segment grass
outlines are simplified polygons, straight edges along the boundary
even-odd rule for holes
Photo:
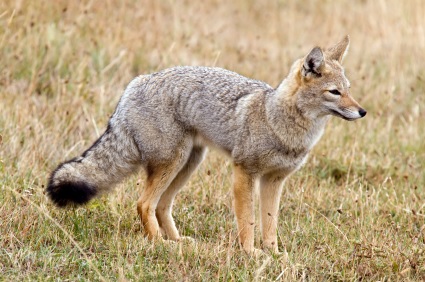
[[[425,149],[424,144],[425,94],[425,48],[425,5],[421,0],[403,1],[219,1],[16,1],[7,0],[0,3],[0,281],[108,280],[131,281],[182,281],[311,280],[416,281],[425,279]],[[333,117],[324,136],[312,152],[306,165],[288,180],[282,198],[278,232],[282,255],[251,258],[238,249],[235,223],[232,208],[230,162],[213,151],[176,200],[174,214],[180,233],[196,238],[196,243],[169,244],[153,243],[145,239],[134,207],[144,179],[143,173],[130,178],[112,193],[77,209],[57,210],[45,197],[44,190],[49,173],[59,163],[79,154],[101,134],[126,84],[137,74],[148,73],[174,65],[213,65],[223,67],[277,86],[286,75],[292,62],[307,53],[314,45],[329,46],[346,34],[351,36],[351,48],[344,64],[352,85],[352,94],[368,111],[367,118],[351,123]]]

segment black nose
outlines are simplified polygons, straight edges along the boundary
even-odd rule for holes
[[[367,114],[367,111],[362,108],[359,110],[359,113],[362,118],[363,117]]]

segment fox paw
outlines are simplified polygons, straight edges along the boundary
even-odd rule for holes
[[[267,253],[277,255],[281,254],[278,249],[277,245],[275,244],[263,244],[263,245],[262,249]]]
[[[258,258],[262,256],[267,256],[267,253],[260,249],[254,248],[250,249],[244,249],[245,253],[251,257],[256,258]]]
[[[195,239],[189,236],[180,236],[180,239],[179,237],[178,241],[183,242],[195,243]]]

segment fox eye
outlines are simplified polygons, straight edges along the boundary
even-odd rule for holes
[[[335,95],[341,95],[341,94],[338,90],[334,89],[335,90],[331,90],[327,91]]]

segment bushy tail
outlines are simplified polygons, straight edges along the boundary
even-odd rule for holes
[[[110,123],[104,134],[88,149],[81,156],[60,164],[52,173],[46,190],[49,197],[57,206],[62,207],[69,205],[82,205],[101,193],[107,191],[124,178],[136,170],[140,164],[140,154],[133,139],[124,127],[114,126]]]

